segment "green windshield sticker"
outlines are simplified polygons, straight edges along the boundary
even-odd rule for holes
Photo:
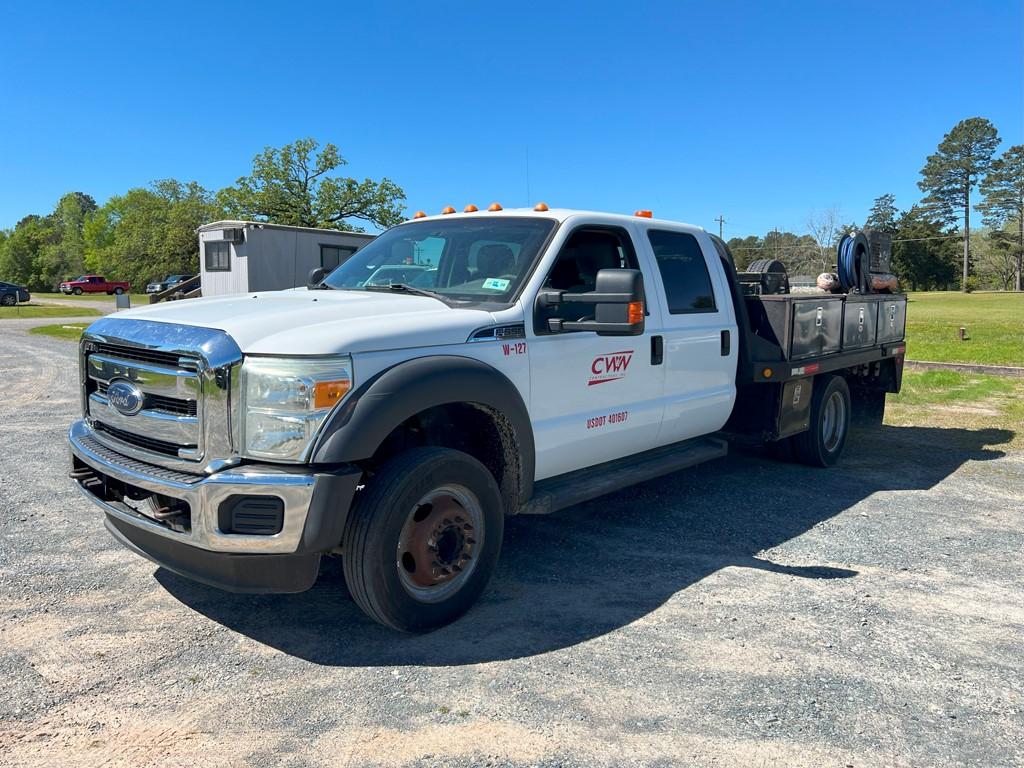
[[[497,278],[488,278],[483,283],[482,287],[486,289],[491,289],[501,291],[506,290],[510,283],[510,280]]]

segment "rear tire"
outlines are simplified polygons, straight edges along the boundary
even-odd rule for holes
[[[17,302],[16,296],[10,294],[6,294],[0,298],[0,303],[4,306],[15,306]]]
[[[121,288],[119,287],[114,290],[114,294],[117,295],[122,295],[125,291]]]
[[[347,519],[342,545],[345,582],[356,603],[370,618],[402,632],[425,632],[448,624],[463,615],[481,595],[496,566],[503,536],[504,514],[499,487],[488,469],[469,454],[447,448],[425,447],[411,449],[391,459],[365,483]]]
[[[810,413],[810,423],[807,431],[794,436],[793,445],[795,456],[799,462],[810,466],[823,467],[833,466],[842,454],[847,439],[851,417],[851,401],[849,388],[845,379],[837,375],[821,375],[815,378]]]

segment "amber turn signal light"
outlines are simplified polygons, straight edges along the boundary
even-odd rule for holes
[[[347,380],[338,380],[336,381],[327,381],[317,382],[314,386],[314,407],[318,409],[332,407],[339,402],[349,390],[351,383]]]
[[[644,316],[644,306],[642,301],[628,302],[628,324],[634,324],[643,322]]]

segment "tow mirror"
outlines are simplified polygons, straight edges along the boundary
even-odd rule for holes
[[[634,269],[613,268],[598,270],[595,281],[595,290],[587,293],[573,293],[557,290],[544,290],[538,296],[538,302],[542,308],[549,308],[563,304],[582,303],[595,305],[593,319],[570,321],[557,318],[547,318],[548,331],[554,333],[573,331],[591,331],[603,335],[638,335],[643,333],[645,314],[642,272]]]
[[[320,284],[327,275],[329,271],[322,267],[313,268],[309,273],[308,278],[307,288],[311,290],[320,287]]]

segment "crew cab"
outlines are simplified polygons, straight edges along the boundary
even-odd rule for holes
[[[105,293],[110,295],[127,293],[130,289],[130,283],[121,281],[107,281],[103,276],[95,275],[83,275],[73,280],[61,282],[59,287],[62,293],[70,295],[80,295],[84,293]]]
[[[86,496],[103,509],[108,530],[128,548],[185,577],[237,592],[299,592],[314,584],[322,556],[340,556],[349,592],[369,617],[401,631],[427,631],[460,617],[482,593],[496,565],[507,516],[546,513],[726,454],[730,441],[776,444],[779,454],[812,466],[831,467],[843,452],[852,417],[879,423],[887,394],[901,388],[905,296],[888,294],[794,295],[756,276],[738,275],[726,244],[701,228],[652,218],[556,209],[537,208],[418,216],[382,234],[327,275],[316,269],[307,288],[201,299],[126,311],[96,321],[83,334],[80,349],[82,419],[70,426],[71,475]],[[366,280],[386,265],[408,265],[421,265],[415,284]]]

